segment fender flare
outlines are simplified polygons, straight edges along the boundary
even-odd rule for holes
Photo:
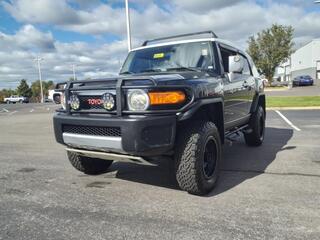
[[[266,113],[266,100],[265,93],[257,93],[254,97],[251,107],[251,108],[250,112],[253,113],[257,110],[258,106],[261,105]]]
[[[200,99],[193,104],[190,108],[190,109],[183,113],[179,115],[178,114],[178,119],[177,119],[179,122],[184,121],[191,119],[194,115],[196,115],[199,110],[200,112],[202,107],[209,106],[213,104],[219,104],[221,109],[221,113],[216,115],[212,113],[209,114],[209,116],[213,116],[213,119],[215,119],[215,123],[217,128],[218,128],[222,145],[224,142],[225,135],[224,116],[224,103],[222,97],[217,97],[219,98],[214,98]]]
[[[195,103],[190,106],[190,109],[189,109],[185,112],[179,115],[178,116],[178,121],[182,121],[190,119],[200,108],[206,105],[208,105],[216,103],[221,103],[222,109],[222,113],[224,109],[223,99],[219,97],[220,98],[214,98],[200,99],[195,102]]]

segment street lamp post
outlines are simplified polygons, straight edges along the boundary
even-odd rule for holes
[[[127,33],[128,49],[128,51],[131,51],[131,33],[130,18],[130,14],[128,0],[125,0],[126,16]]]
[[[37,58],[34,60],[37,61],[38,69],[39,79],[40,83],[41,99],[41,103],[44,103],[44,97],[43,92],[42,81],[41,66],[40,62],[44,59],[42,57],[41,59],[38,55]]]

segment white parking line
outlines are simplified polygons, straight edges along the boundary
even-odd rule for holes
[[[14,111],[8,114],[10,115],[10,116],[18,112],[19,111]]]
[[[290,126],[297,131],[301,131],[301,129],[300,129],[294,125],[291,121],[284,116],[280,111],[276,110],[274,111]]]
[[[10,111],[5,108],[2,108],[2,111],[7,112],[8,112]]]

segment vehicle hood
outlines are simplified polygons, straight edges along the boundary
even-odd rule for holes
[[[183,72],[162,73],[142,74],[137,74],[129,75],[128,78],[134,78],[139,79],[139,77],[143,77],[143,78],[147,77],[153,80],[158,85],[175,85],[186,84],[186,80],[190,83],[193,81],[197,80],[198,81],[202,79],[212,78],[208,73],[204,72],[183,71]]]

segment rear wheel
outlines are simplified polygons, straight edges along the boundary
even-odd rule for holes
[[[113,161],[99,159],[93,158],[85,157],[73,152],[68,151],[67,153],[69,160],[73,167],[82,172],[86,174],[93,175],[101,174],[106,172],[111,165]]]
[[[245,141],[248,146],[259,146],[263,143],[265,131],[265,113],[262,107],[263,106],[259,106],[255,113],[252,114],[249,124],[249,131],[246,133],[244,133]]]
[[[219,174],[219,168],[221,157],[221,143],[219,133],[214,123],[210,122],[200,121],[198,122],[194,122],[185,127],[184,130],[178,138],[177,144],[178,148],[175,155],[176,177],[178,183],[181,189],[187,191],[192,194],[200,195],[204,195],[210,192],[214,187],[217,181]]]

